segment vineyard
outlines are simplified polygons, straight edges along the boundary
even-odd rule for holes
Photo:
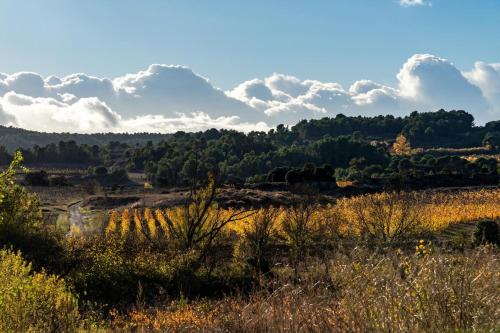
[[[307,217],[308,228],[312,231],[323,232],[334,229],[339,236],[358,235],[367,231],[380,236],[380,232],[390,238],[406,230],[437,232],[457,223],[474,222],[483,219],[500,219],[500,189],[484,189],[473,191],[465,190],[450,192],[415,192],[402,194],[390,193],[369,194],[350,198],[342,198],[332,205],[322,205],[313,204]],[[110,213],[109,221],[105,228],[105,234],[111,236],[132,237],[142,241],[148,240],[167,239],[175,237],[175,233],[182,232],[186,217],[186,213],[181,206],[164,209],[125,209],[120,212],[115,210]],[[220,209],[216,206],[208,207],[207,221],[224,221],[239,216],[230,223],[224,223],[223,232],[230,234],[244,235],[268,209],[248,210]],[[290,222],[290,208],[273,208],[272,222],[274,234],[285,236],[287,226]],[[300,209],[308,209],[302,205]]]

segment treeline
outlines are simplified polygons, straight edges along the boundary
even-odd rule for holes
[[[376,147],[363,140],[358,140],[350,136],[332,137],[328,136],[316,141],[295,142],[290,145],[282,144],[269,135],[258,133],[251,133],[247,135],[233,131],[217,131],[210,133],[211,138],[207,138],[207,132],[198,135],[186,134],[177,140],[164,141],[156,145],[149,145],[141,149],[135,149],[130,160],[130,169],[144,170],[148,178],[158,186],[172,186],[185,184],[192,179],[201,179],[209,172],[213,172],[222,176],[227,181],[241,182],[246,181],[265,181],[269,171],[277,167],[296,167],[308,164],[320,166],[327,165],[331,168],[343,168],[348,167],[351,160],[361,156],[370,164],[388,164],[388,158],[386,150],[382,147]]]
[[[413,147],[434,147],[449,146],[464,147],[490,145],[492,149],[498,148],[500,140],[500,122],[492,122],[483,127],[473,127],[473,116],[463,111],[440,111],[431,113],[413,113],[404,119],[391,116],[367,117],[347,117],[342,115],[332,118],[304,121],[290,128],[281,125],[267,133],[261,132],[252,132],[246,135],[235,131],[213,130],[197,133],[177,133],[170,139],[135,150],[130,159],[130,168],[145,171],[149,179],[157,185],[164,186],[180,185],[194,178],[201,178],[209,171],[219,172],[227,181],[268,181],[275,178],[286,182],[286,175],[289,171],[291,182],[298,182],[309,177],[303,170],[313,170],[318,167],[334,170],[334,178],[345,180],[369,181],[373,178],[389,178],[402,175],[419,177],[451,174],[470,178],[477,174],[496,174],[495,160],[471,162],[461,158],[445,156],[441,158],[419,154],[411,158],[394,156],[389,153],[391,145],[398,134],[405,135]],[[279,177],[272,173],[281,169]],[[484,163],[492,167],[483,167]]]
[[[391,115],[371,117],[347,117],[341,114],[333,118],[325,118],[317,120],[303,120],[291,128],[289,135],[293,138],[297,138],[313,140],[326,135],[334,136],[345,135],[352,135],[361,136],[366,139],[381,140],[391,140],[401,133],[409,139],[414,147],[452,147],[456,148],[475,147],[494,142],[498,147],[500,136],[500,121],[489,122],[484,126],[474,126],[474,119],[472,115],[464,111],[448,111],[440,110],[436,112],[419,113],[415,111],[406,117],[395,117]]]
[[[371,117],[348,117],[341,115],[331,118],[303,121],[291,127],[280,125],[268,132],[251,132],[247,134],[232,130],[220,130],[212,129],[202,132],[191,133],[181,132],[162,136],[150,134],[156,140],[150,140],[142,144],[130,143],[133,137],[148,139],[148,134],[124,135],[128,139],[124,141],[113,141],[101,144],[80,143],[76,140],[62,141],[45,145],[37,144],[28,149],[23,149],[26,163],[45,165],[55,164],[116,167],[126,168],[131,171],[145,172],[150,182],[158,186],[180,186],[189,184],[194,179],[203,179],[209,171],[219,175],[227,182],[259,182],[274,179],[270,174],[278,168],[287,169],[286,173],[278,178],[285,181],[287,172],[293,171],[290,176],[294,183],[302,180],[321,181],[336,179],[365,181],[374,178],[384,178],[402,175],[420,177],[441,174],[462,175],[469,178],[477,174],[491,174],[497,172],[493,160],[470,162],[457,157],[425,155],[421,153],[410,156],[395,156],[390,153],[392,143],[398,135],[403,134],[413,147],[468,147],[489,146],[491,151],[500,147],[500,121],[491,122],[481,127],[474,126],[474,117],[463,111],[441,111],[422,113],[414,112],[406,117],[383,116]],[[11,158],[8,148],[3,146],[0,150],[0,163],[7,163]],[[321,175],[327,169],[330,175],[313,177],[316,168]],[[112,138],[107,134],[86,136],[87,137]]]
[[[43,146],[53,143],[57,143],[61,141],[74,141],[78,144],[85,144],[90,146],[95,145],[102,146],[112,142],[119,142],[134,146],[138,144],[143,146],[147,141],[157,142],[169,136],[169,134],[147,133],[136,133],[132,134],[126,133],[105,133],[89,134],[67,133],[47,133],[32,131],[14,127],[0,126],[0,146],[4,147],[10,152],[20,148],[27,149],[32,148],[36,145]]]
[[[101,146],[96,145],[80,144],[72,140],[68,141],[60,141],[57,143],[52,143],[42,146],[36,144],[31,148],[19,148],[24,157],[24,163],[29,166],[80,167],[89,167],[101,165],[113,166],[118,162],[126,162],[127,156],[136,145],[132,146],[118,141],[113,141]],[[0,146],[0,165],[6,165],[12,160],[13,156],[4,146]]]
[[[260,133],[271,137],[275,141],[282,144],[291,144],[298,141],[319,139],[326,135],[334,137],[345,135],[351,135],[369,140],[392,140],[401,132],[411,141],[414,147],[452,147],[456,148],[471,147],[477,147],[489,142],[494,142],[498,145],[500,141],[500,121],[489,122],[483,126],[475,126],[473,116],[465,111],[440,111],[420,113],[416,111],[405,117],[397,117],[390,115],[371,117],[356,116],[350,117],[340,114],[332,118],[304,120],[289,128],[283,125],[278,125],[276,129],[272,129],[267,133]],[[19,148],[31,148],[36,145],[42,146],[61,141],[74,141],[79,144],[104,146],[111,141],[125,143],[131,146],[144,145],[149,141],[156,143],[162,140],[175,140],[175,134],[141,133],[130,134],[126,133],[109,133],[87,134],[65,133],[44,133],[11,127],[0,126],[0,146],[4,146],[10,152]],[[176,133],[181,136],[184,132]]]

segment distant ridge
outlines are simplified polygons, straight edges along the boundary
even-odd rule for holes
[[[7,150],[12,151],[18,148],[30,148],[36,145],[43,146],[52,143],[56,143],[60,141],[68,141],[73,140],[79,144],[98,145],[104,145],[112,141],[118,141],[122,143],[126,143],[132,145],[139,144],[143,144],[149,141],[158,142],[169,137],[171,134],[147,133],[106,133],[90,134],[68,133],[47,133],[28,130],[11,126],[9,127],[0,125],[0,146],[5,146]]]

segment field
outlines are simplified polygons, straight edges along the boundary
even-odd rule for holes
[[[404,209],[413,211],[418,219],[419,228],[421,232],[440,232],[455,224],[465,224],[484,219],[500,219],[500,189],[481,189],[479,190],[460,190],[436,192],[414,192],[404,199],[409,201],[404,202],[385,193],[338,199],[335,204],[322,205],[315,208],[314,212],[311,216],[312,224],[318,225],[325,221],[336,224],[342,236],[357,235],[362,227],[360,209],[370,209],[365,205],[376,204],[381,209],[366,214],[389,214],[390,209],[395,212],[386,218],[389,228],[396,229],[396,224],[401,221]],[[169,238],[169,227],[166,221],[176,221],[176,209],[146,208],[125,209],[111,211],[108,223],[104,228],[107,235],[119,234],[123,237],[137,235],[140,239],[147,235],[148,239],[163,238]],[[241,235],[252,220],[251,214],[247,219],[241,219],[233,224],[227,225],[225,231],[234,232]],[[274,225],[283,226],[287,215],[287,207],[277,209]],[[235,213],[235,209],[222,209],[221,216],[228,216]],[[262,214],[262,210],[247,209],[252,214]],[[336,221],[331,221],[333,216]]]

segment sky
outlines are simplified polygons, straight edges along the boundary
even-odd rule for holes
[[[479,123],[500,119],[500,0],[264,0],[242,1],[216,0],[210,1],[178,0],[0,0],[0,88],[0,123],[37,130],[89,132],[102,131],[150,131],[201,130],[212,126],[246,130],[265,130],[279,123],[291,124],[302,119],[330,116],[340,113],[351,115],[395,114],[404,115],[414,110],[431,111],[440,108],[459,108],[471,112]]]

